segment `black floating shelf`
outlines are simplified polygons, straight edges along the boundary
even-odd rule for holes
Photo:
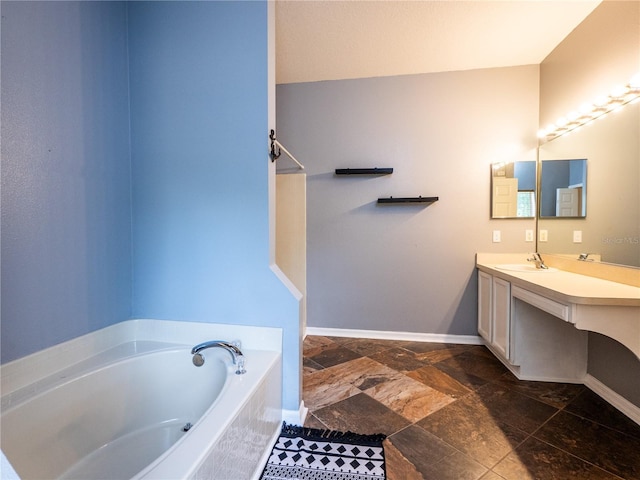
[[[338,175],[387,175],[393,173],[393,168],[388,168],[357,168],[335,169],[335,174]]]
[[[396,204],[419,203],[430,203],[438,201],[440,197],[424,197],[421,196],[417,197],[396,197],[382,198],[378,198],[378,203],[387,204]]]

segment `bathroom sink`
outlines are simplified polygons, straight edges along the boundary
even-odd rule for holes
[[[550,272],[557,271],[557,269],[550,267],[546,269],[538,269],[532,264],[503,264],[499,265],[495,265],[497,269],[508,271],[523,272]]]

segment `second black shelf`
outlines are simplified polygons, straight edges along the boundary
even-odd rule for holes
[[[431,203],[439,200],[439,197],[424,197],[420,196],[418,197],[396,197],[382,198],[378,198],[378,203],[388,204],[397,203]]]
[[[385,167],[383,168],[351,168],[335,169],[335,174],[338,175],[387,175],[393,173],[393,167]]]

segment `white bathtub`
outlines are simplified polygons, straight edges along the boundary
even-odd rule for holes
[[[190,348],[201,341],[223,338],[229,341],[243,336],[219,337],[208,325],[165,322],[136,321],[134,329],[129,322],[114,327],[127,331],[113,335],[113,326],[98,343],[106,348],[96,354],[72,359],[73,344],[46,356],[60,367],[43,376],[31,373],[26,380],[19,378],[19,372],[29,369],[30,356],[2,367],[3,387],[1,426],[2,450],[22,479],[180,479],[185,478],[248,479],[256,476],[262,466],[263,458],[279,428],[281,420],[281,354],[276,350],[258,350],[243,344],[247,371],[245,375],[236,375],[228,352],[220,348],[205,349],[206,362],[201,368],[192,365]],[[175,327],[185,330],[193,329],[194,337],[183,332],[177,336],[194,340],[185,343],[167,342],[167,337],[175,337]],[[36,368],[48,363],[37,355],[32,359]]]

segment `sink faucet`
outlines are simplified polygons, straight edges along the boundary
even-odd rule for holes
[[[239,342],[235,344],[219,340],[214,340],[201,343],[192,348],[191,353],[193,356],[193,364],[199,367],[204,364],[205,358],[201,351],[210,348],[219,347],[224,349],[231,354],[234,365],[236,365],[236,374],[242,374],[246,373],[245,366],[245,358],[239,346]]]
[[[588,259],[590,253],[581,253],[578,258],[578,260],[583,261],[593,261],[593,259]]]
[[[536,269],[548,269],[539,253],[535,252],[533,254],[532,252],[532,257],[527,259],[527,261],[532,261],[535,263]]]

